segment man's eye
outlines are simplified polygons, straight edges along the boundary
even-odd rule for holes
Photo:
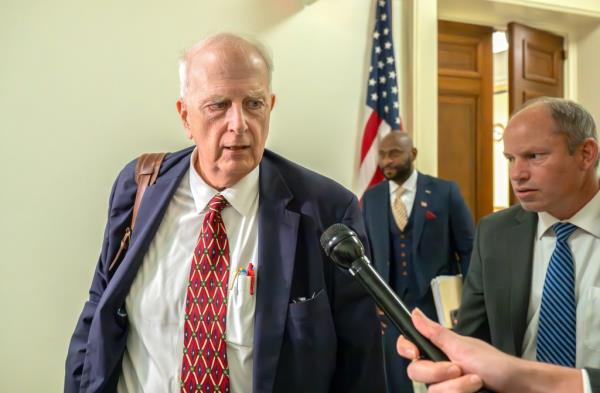
[[[213,103],[208,106],[208,109],[212,111],[216,111],[225,109],[226,107],[226,103],[222,102],[217,102],[219,103]]]
[[[247,107],[251,109],[259,109],[263,107],[263,101],[259,100],[248,100],[246,103]]]

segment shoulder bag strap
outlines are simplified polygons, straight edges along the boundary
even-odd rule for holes
[[[124,235],[120,243],[120,247],[108,268],[109,273],[116,268],[121,258],[128,246],[131,235],[134,228],[137,215],[142,199],[147,187],[155,183],[163,160],[166,153],[147,153],[142,155],[138,158],[135,170],[135,177],[137,188],[130,226],[126,227]]]

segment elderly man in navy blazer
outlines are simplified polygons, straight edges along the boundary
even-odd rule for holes
[[[363,213],[375,267],[410,309],[418,307],[431,318],[437,319],[429,281],[439,275],[466,274],[472,246],[474,227],[472,217],[455,183],[439,179],[417,172],[413,165],[417,152],[409,135],[405,132],[393,131],[382,139],[379,149],[379,166],[387,180],[368,190],[363,197]],[[407,362],[396,354],[396,343],[399,333],[395,326],[384,323],[384,346],[387,387],[389,392],[413,392],[412,384],[406,373]]]
[[[336,183],[264,149],[275,97],[271,92],[271,60],[260,45],[235,35],[218,34],[198,43],[186,53],[180,65],[181,95],[176,105],[188,137],[194,141],[195,146],[166,156],[155,184],[145,191],[128,250],[115,272],[108,269],[131,217],[136,191],[134,176],[135,161],[126,166],[117,178],[110,197],[109,214],[102,249],[89,294],[71,340],[66,363],[65,392],[212,392],[257,393],[381,392],[385,390],[378,322],[374,305],[356,281],[328,261],[319,244],[320,233],[338,221],[351,227],[366,239],[356,196]]]

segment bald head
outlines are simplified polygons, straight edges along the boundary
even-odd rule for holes
[[[407,149],[413,149],[413,143],[412,139],[408,133],[398,130],[394,130],[389,133],[382,139],[381,144],[401,145]]]
[[[208,62],[218,66],[224,70],[230,70],[233,65],[246,69],[255,69],[265,75],[270,90],[273,66],[271,57],[266,47],[260,42],[229,33],[220,33],[208,37],[195,44],[187,50],[181,58],[179,64],[180,88],[180,97],[184,97],[189,93],[191,80],[199,71],[201,74],[203,66]]]
[[[406,132],[398,131],[392,131],[383,138],[380,143],[378,152],[379,156],[379,165],[385,178],[401,185],[409,178],[414,169],[413,163],[417,155],[417,150],[413,145],[412,138]]]

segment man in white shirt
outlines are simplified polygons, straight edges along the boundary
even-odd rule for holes
[[[600,189],[596,172],[598,164],[598,147],[596,127],[593,118],[582,106],[567,100],[555,98],[541,98],[530,101],[513,115],[504,133],[504,153],[509,162],[511,184],[520,204],[485,218],[479,223],[456,332],[484,340],[506,353],[526,359],[563,366],[550,369],[559,372],[569,392],[600,392],[600,321],[598,310],[600,299]],[[446,381],[450,376],[448,372],[446,377],[433,382],[441,382],[436,388],[442,390],[453,384],[460,391],[476,391],[473,386],[462,385],[460,378]],[[477,372],[464,357],[456,356],[460,351],[449,354],[451,359],[467,374]],[[482,377],[487,387],[499,389],[488,376],[498,372],[491,372]],[[540,389],[533,378],[527,382],[528,373],[521,375],[531,388]],[[399,350],[406,355],[404,344],[400,339]],[[562,385],[556,384],[553,389],[544,391],[559,391]],[[448,367],[446,363],[428,364],[432,366]],[[548,370],[548,367],[534,366],[533,370]]]
[[[338,221],[352,227],[366,240],[356,197],[333,181],[290,162],[264,148],[275,98],[271,90],[271,59],[261,45],[235,35],[219,33],[200,42],[187,51],[180,65],[181,93],[176,105],[184,127],[195,146],[166,156],[155,184],[146,189],[127,252],[115,271],[109,266],[131,217],[136,188],[134,177],[136,160],[125,167],[116,180],[111,195],[108,220],[102,251],[90,292],[71,341],[66,365],[65,392],[231,392],[236,393],[299,392],[382,392],[383,374],[378,328],[374,305],[356,281],[328,261],[319,244],[320,233]]]

